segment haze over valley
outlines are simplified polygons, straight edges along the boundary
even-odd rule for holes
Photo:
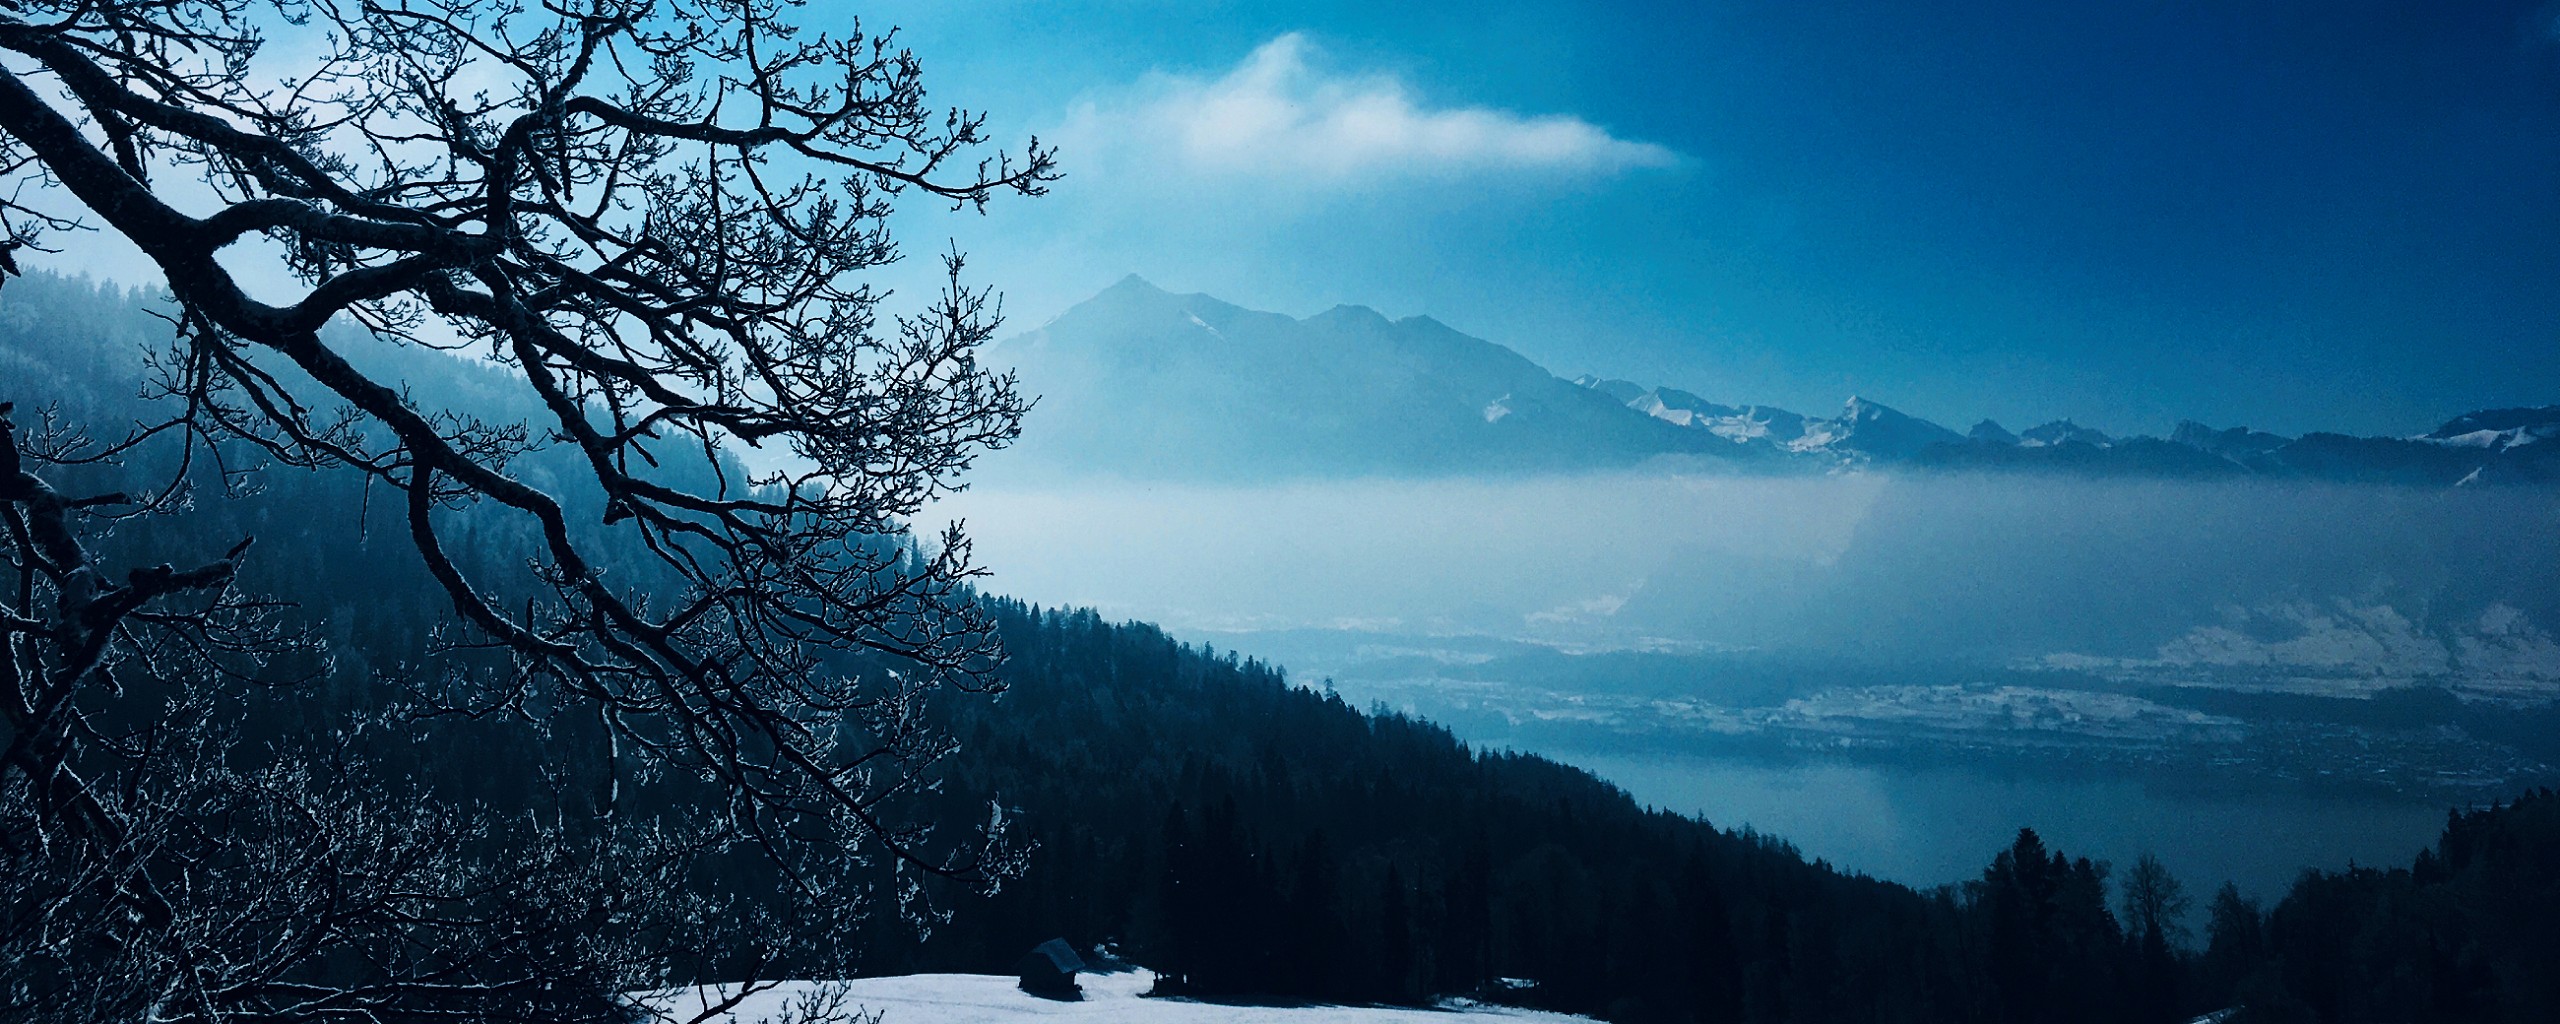
[[[2553,536],[2560,409],[2457,412],[2396,437],[2292,436],[2183,423],[2165,437],[2116,438],[2060,419],[2013,433],[1988,422],[1964,434],[1860,397],[1831,419],[1586,376],[1574,381],[1423,317],[1394,322],[1351,306],[1300,320],[1129,281],[992,351],[1041,396],[1023,447],[991,457],[983,483],[935,508],[933,519],[962,518],[1009,594],[1165,624],[1181,635],[1276,662],[1298,681],[1451,723],[1465,738],[1589,763],[1651,802],[1794,836],[1816,854],[1919,885],[1955,880],[1979,859],[1973,837],[2032,821],[2121,860],[2176,834],[2170,862],[2274,892],[2303,865],[2401,858],[2431,835],[2443,810],[2552,778],[2560,696],[2560,545]]]

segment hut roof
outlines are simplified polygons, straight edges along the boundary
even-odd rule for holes
[[[1086,970],[1086,965],[1071,946],[1064,939],[1051,939],[1035,947],[1027,956],[1026,960],[1044,961],[1060,974],[1072,974]]]

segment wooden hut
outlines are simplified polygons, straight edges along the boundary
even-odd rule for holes
[[[1076,974],[1087,969],[1085,963],[1064,939],[1052,939],[1037,946],[1024,955],[1018,963],[1019,987],[1024,991],[1047,998],[1071,1000],[1081,998],[1081,990],[1076,981]]]

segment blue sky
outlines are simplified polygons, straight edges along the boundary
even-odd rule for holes
[[[1435,318],[1518,349],[1566,376],[1588,371],[1684,386],[1713,397],[1828,409],[1853,392],[1960,426],[1987,415],[2017,426],[2063,415],[2116,431],[2164,432],[2180,416],[2284,430],[2412,431],[2473,406],[2560,403],[2560,5],[2532,2],[1847,2],[1299,4],[988,1],[865,5],[871,24],[900,24],[942,101],[987,109],[1008,138],[1034,132],[1063,145],[1069,178],[1044,200],[1000,204],[984,219],[916,209],[901,227],[918,255],[956,239],[1026,328],[1133,271],[1169,288],[1302,315],[1347,302]]]
[[[1592,372],[1819,413],[1856,394],[1961,428],[1987,415],[2016,428],[2063,416],[2111,431],[2165,433],[2179,417],[2283,431],[2416,432],[2469,408],[2560,403],[2560,0],[2084,0],[1568,2],[1247,3],[1218,0],[891,0],[809,7],[815,28],[900,25],[939,102],[988,111],[998,138],[1058,143],[1068,176],[1048,198],[997,202],[983,218],[913,201],[898,224],[913,259],[886,277],[916,306],[938,277],[930,254],[952,243],[973,255],[973,278],[1004,290],[1015,329],[1032,327],[1133,271],[1165,287],[1303,316],[1346,302],[1434,318],[1517,349],[1567,377]],[[48,263],[139,283],[150,271],[132,247],[102,238]]]

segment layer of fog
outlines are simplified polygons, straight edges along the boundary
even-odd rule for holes
[[[2559,495],[2525,491],[1870,474],[1804,479],[1751,479],[1624,473],[1510,480],[1370,480],[1257,487],[1138,485],[969,492],[935,507],[929,522],[964,516],[996,592],[1160,622],[1181,632],[1312,627],[1521,637],[1582,647],[1677,643],[1899,658],[2010,660],[2062,652],[2140,658],[2201,625],[2246,625],[2247,610],[2278,605],[2391,608],[2422,628],[2506,606],[2546,629],[2560,619]]]
[[[2560,681],[2559,494],[2514,491],[1861,474],[1817,479],[1746,479],[1627,473],[1514,480],[1378,480],[1249,488],[1160,485],[973,492],[940,507],[936,519],[965,514],[996,592],[1160,622],[1184,637],[1280,658],[1309,680],[1379,651],[1489,657],[1520,645],[1455,635],[1525,639],[1565,647],[1743,648],[1806,657],[1811,671],[1777,670],[1780,689],[1909,676],[1924,661],[1949,680],[1980,666],[2049,663],[2056,654],[2165,661],[2180,643],[2341,658],[2386,686],[2394,658],[2426,669],[2488,629],[2541,660],[2525,672],[2544,694]],[[1972,876],[2017,826],[2035,824],[2067,850],[2122,862],[2153,851],[2202,891],[2228,879],[2273,898],[2300,867],[2402,862],[2440,826],[2443,805],[2426,796],[2317,794],[2257,777],[2193,776],[2216,784],[2194,789],[2052,769],[1695,757],[1593,737],[1540,739],[1459,707],[1480,691],[1439,693],[1437,676],[1401,690],[1343,677],[1346,698],[1385,701],[1451,722],[1470,741],[1526,747],[1595,769],[1648,804],[1777,833],[1850,868],[1924,886]],[[1708,653],[1716,677],[1665,681],[1669,690],[1730,688],[1734,660]],[[1537,686],[1622,686],[1596,677],[1540,677]],[[1439,641],[1363,637],[1358,632],[1441,635]]]

